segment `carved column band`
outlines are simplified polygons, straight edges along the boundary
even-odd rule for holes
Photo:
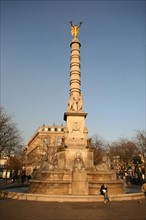
[[[75,98],[76,97],[81,93],[80,87],[81,85],[80,74],[81,76],[80,71],[80,48],[81,44],[77,41],[75,41],[70,44],[71,49],[70,62],[70,93],[74,94]]]

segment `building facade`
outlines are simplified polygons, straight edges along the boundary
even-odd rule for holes
[[[65,135],[64,133],[65,127],[62,125],[59,126],[54,124],[53,125],[47,126],[48,125],[43,125],[37,129],[37,130],[35,133],[28,142],[28,143],[25,149],[25,159],[26,171],[28,175],[31,175],[34,170],[40,168],[42,164],[42,161],[49,159],[48,157],[51,155],[55,157],[56,154],[63,144],[63,142]],[[52,159],[54,158],[50,158],[50,164],[51,162],[53,166],[53,160],[52,162],[51,159],[54,160]]]

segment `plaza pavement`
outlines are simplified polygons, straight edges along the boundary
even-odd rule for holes
[[[22,200],[4,199],[0,199],[0,219],[3,220],[61,220],[146,220],[146,199],[140,200],[135,200],[115,202],[104,203],[102,202],[74,202],[46,202],[32,201]]]

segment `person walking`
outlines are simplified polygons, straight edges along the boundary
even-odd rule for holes
[[[102,194],[104,197],[104,203],[107,203],[105,202],[110,201],[108,193],[108,188],[106,184],[103,184],[100,189],[101,196]]]

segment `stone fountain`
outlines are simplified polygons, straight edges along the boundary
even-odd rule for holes
[[[124,193],[124,184],[122,180],[117,180],[115,171],[109,169],[109,167],[106,158],[103,158],[102,164],[98,166],[94,166],[93,154],[93,150],[90,145],[90,140],[87,136],[89,131],[85,125],[85,121],[87,114],[83,110],[83,96],[81,92],[80,52],[81,45],[77,37],[79,33],[82,22],[80,22],[79,26],[73,25],[71,21],[71,34],[74,36],[70,45],[71,50],[70,59],[70,91],[68,103],[67,110],[64,114],[64,120],[66,121],[66,125],[64,131],[64,138],[62,138],[61,144],[56,150],[50,149],[50,153],[44,157],[42,165],[38,169],[34,170],[32,180],[31,180],[29,192],[32,193],[39,193],[51,195],[94,195],[99,194],[99,189],[102,183],[108,184],[109,194],[117,194]]]

